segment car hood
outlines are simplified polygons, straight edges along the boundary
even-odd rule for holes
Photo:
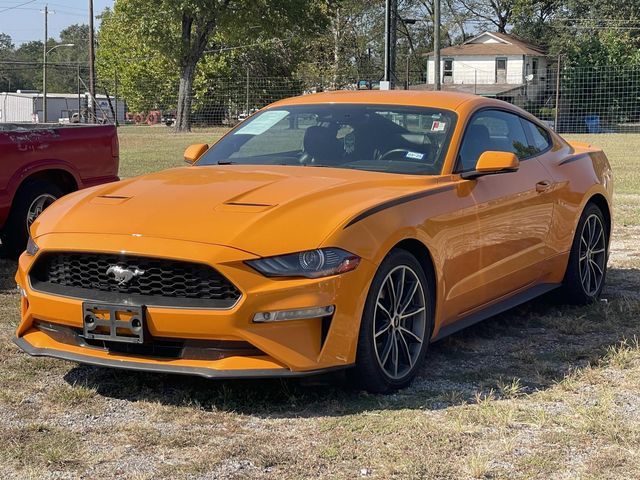
[[[283,166],[230,165],[177,168],[150,174],[73,193],[57,201],[37,219],[32,228],[34,237],[52,233],[100,233],[150,236],[229,246],[263,256],[318,247],[330,233],[364,210],[395,197],[426,189],[437,184],[438,177],[424,177],[330,168]]]

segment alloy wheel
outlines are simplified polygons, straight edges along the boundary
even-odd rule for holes
[[[407,265],[399,265],[389,272],[382,283],[377,296],[373,323],[373,334],[375,354],[379,365],[387,376],[395,380],[402,378],[410,372],[418,360],[426,334],[427,318],[427,307],[425,297],[424,288],[417,273]]]
[[[606,233],[599,215],[592,214],[586,220],[583,225],[580,239],[579,258],[579,267],[580,279],[584,292],[589,296],[596,296],[603,282],[607,260],[606,255]]]

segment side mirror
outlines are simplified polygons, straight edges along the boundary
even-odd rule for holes
[[[195,163],[208,149],[210,147],[206,144],[195,144],[188,146],[184,153],[184,159],[187,163],[191,164]]]
[[[485,151],[480,156],[477,162],[475,170],[461,173],[461,178],[466,179],[474,179],[481,176],[504,173],[514,172],[518,170],[519,166],[519,161],[516,155],[512,152],[490,151]]]

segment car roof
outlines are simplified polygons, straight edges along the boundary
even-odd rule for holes
[[[289,98],[272,103],[271,107],[290,105],[319,104],[326,103],[358,103],[380,105],[391,105],[418,106],[456,110],[463,104],[468,102],[500,105],[504,103],[471,94],[455,92],[396,90],[365,90],[359,91],[345,90],[308,94]]]

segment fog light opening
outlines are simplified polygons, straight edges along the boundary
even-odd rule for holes
[[[253,318],[253,322],[257,323],[261,323],[283,321],[308,319],[325,317],[331,315],[335,312],[335,305],[329,305],[329,306],[306,308],[302,309],[282,310],[256,313]]]

